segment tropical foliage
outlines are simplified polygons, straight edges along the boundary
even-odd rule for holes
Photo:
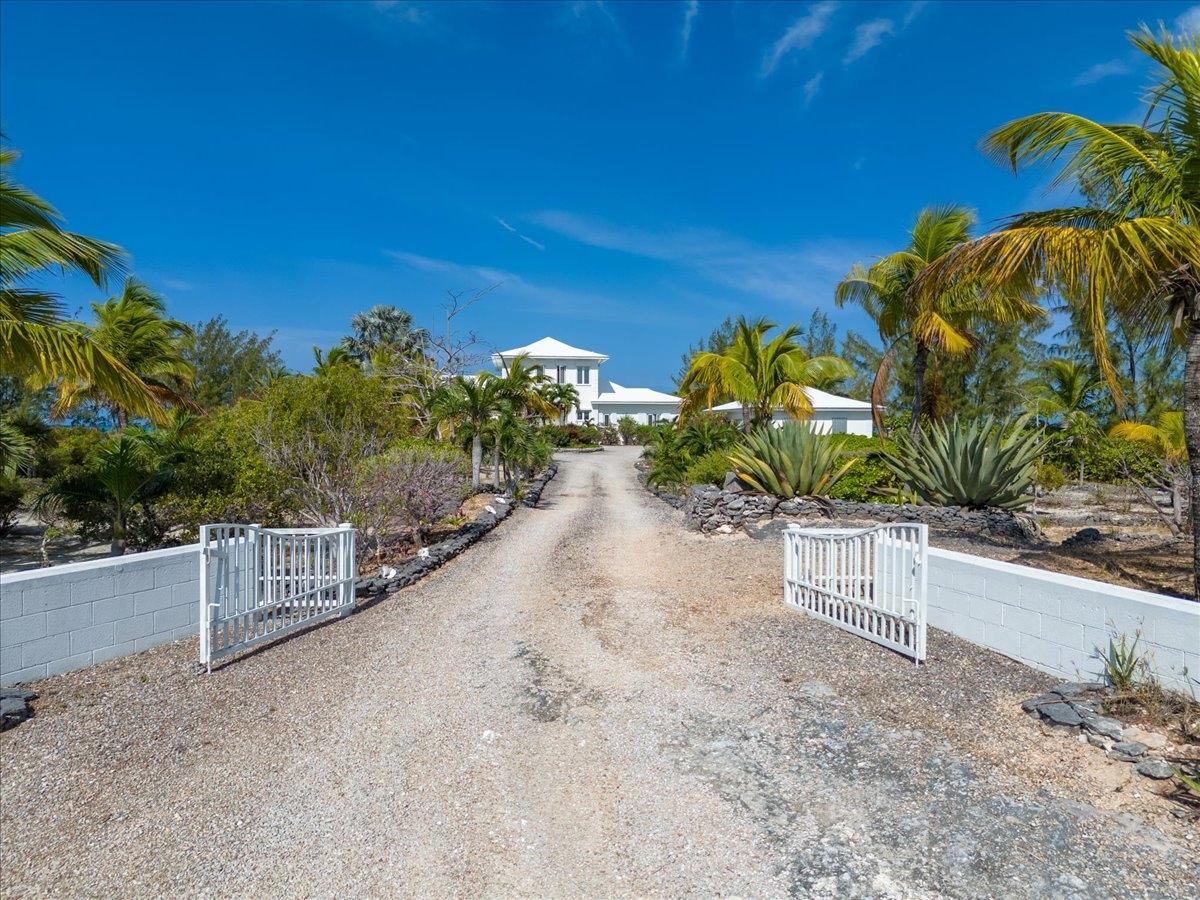
[[[741,481],[757,490],[783,498],[806,497],[827,497],[836,484],[858,461],[853,458],[847,459],[831,437],[819,434],[804,424],[790,423],[779,428],[765,427],[746,436],[744,442],[728,454],[733,470]]]
[[[946,422],[927,423],[914,433],[895,437],[895,450],[883,452],[882,459],[901,483],[922,501],[930,504],[959,506],[973,509],[994,508],[1012,510],[1024,507],[1031,498],[1031,487],[1036,476],[1036,465],[1047,445],[1047,438],[1026,427],[1024,420],[1010,425],[991,416],[969,421],[953,418]]]

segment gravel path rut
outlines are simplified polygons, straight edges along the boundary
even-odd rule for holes
[[[747,539],[704,538],[682,531],[675,512],[644,492],[634,479],[632,451],[613,447],[602,453],[567,456],[538,509],[521,511],[480,544],[423,582],[350,617],[267,648],[203,678],[190,673],[191,647],[177,645],[43,683],[37,718],[0,738],[1,892],[7,896],[353,896],[357,895],[550,896],[678,895],[928,897],[1194,897],[1198,868],[1197,837],[1134,783],[1113,787],[1110,769],[1062,774],[1087,749],[1043,736],[1013,707],[1047,682],[1030,670],[935,632],[930,639],[931,664],[919,670],[888,652],[779,607],[779,547]],[[1043,756],[1030,748],[1059,742]]]

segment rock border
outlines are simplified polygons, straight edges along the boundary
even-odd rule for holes
[[[378,598],[413,584],[458,555],[483,537],[512,514],[517,504],[509,494],[496,495],[494,502],[471,522],[460,527],[452,535],[408,558],[389,570],[386,576],[378,574],[361,577],[355,582],[355,593],[358,598]],[[557,474],[558,465],[552,462],[543,472],[528,484],[521,505],[532,508],[538,503],[545,487]]]
[[[710,485],[692,486],[684,496],[647,485],[645,470],[639,467],[639,479],[645,489],[672,507],[684,513],[684,527],[704,533],[730,533],[738,528],[776,518],[886,522],[921,522],[937,528],[966,531],[1025,541],[1036,539],[1040,533],[1036,522],[1031,518],[1000,510],[980,510],[912,504],[889,504],[803,498],[784,500],[769,495],[738,488],[720,488]]]
[[[1050,688],[1046,692],[1021,703],[1022,710],[1040,722],[1046,733],[1059,732],[1076,735],[1078,740],[1103,750],[1110,759],[1132,764],[1136,773],[1151,780],[1163,781],[1175,778],[1175,766],[1158,754],[1169,746],[1163,735],[1133,726],[1126,726],[1119,720],[1102,715],[1098,709],[1109,688],[1104,682],[1066,682]]]
[[[18,687],[0,688],[0,731],[8,730],[17,726],[34,715],[30,702],[39,696],[35,691]]]

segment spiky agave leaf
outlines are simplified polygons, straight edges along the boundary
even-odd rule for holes
[[[783,498],[828,496],[834,485],[858,462],[857,458],[844,460],[845,455],[827,436],[816,433],[805,424],[789,423],[780,428],[764,427],[748,436],[742,445],[730,452],[729,458],[739,479],[757,490]]]
[[[1048,438],[1026,427],[1026,417],[1011,425],[992,416],[962,421],[957,416],[948,421],[929,423],[912,436],[897,436],[894,450],[881,452],[880,457],[887,467],[926,504],[960,506],[974,509],[993,508],[1012,510],[1025,506],[1028,502],[1038,460],[1047,447]]]

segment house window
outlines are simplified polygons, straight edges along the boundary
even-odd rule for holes
[[[566,376],[567,366],[556,366],[556,383],[560,384],[566,382]]]
[[[544,376],[544,367],[540,365],[534,367],[535,374],[539,379]]]
[[[590,384],[590,368],[586,367],[577,367],[577,384],[585,385]]]
[[[611,426],[611,414],[605,413],[603,418],[603,422],[605,426]]]
[[[658,423],[659,418],[658,414],[649,413],[647,416],[648,425],[649,424],[653,425]]]
[[[845,418],[832,418],[832,433],[837,434],[843,434],[847,433],[848,427],[848,420]]]

